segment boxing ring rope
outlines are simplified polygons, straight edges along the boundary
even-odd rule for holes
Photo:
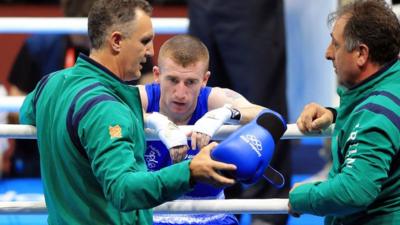
[[[194,213],[226,213],[273,214],[288,214],[288,199],[230,199],[228,200],[179,200],[168,202],[154,208],[155,213],[167,213],[171,214]],[[52,18],[30,17],[0,17],[0,34],[49,33],[57,33],[64,34],[68,33],[81,34],[87,34],[87,18],[70,18],[56,17]],[[47,209],[44,201],[0,201],[0,214],[47,214]],[[152,18],[154,29],[156,34],[174,34],[187,33],[188,26],[189,22],[187,18]],[[24,125],[0,124],[0,138],[28,139],[36,139],[36,129],[34,126]],[[333,126],[320,133],[309,134],[305,135],[300,132],[295,124],[288,124],[288,129],[281,139],[297,139],[311,137],[330,137],[333,130]],[[18,112],[25,97],[0,97],[0,112]],[[234,125],[224,125],[218,130],[213,139],[218,141],[223,140],[236,130],[240,126]],[[158,140],[158,136],[146,128],[146,136],[147,140]],[[186,133],[190,132],[192,126],[178,126]]]
[[[27,139],[36,139],[36,128],[32,126],[27,125],[0,124],[0,138]],[[314,137],[330,137],[333,130],[333,126],[319,133],[304,134],[300,132],[295,124],[287,124],[287,130],[284,134],[281,139],[296,139]],[[21,96],[10,97],[0,97],[0,112],[18,112],[22,104],[25,97]],[[220,141],[225,139],[240,126],[236,125],[225,125],[220,128],[214,136],[212,140]],[[146,129],[146,140],[159,140],[156,134]],[[190,133],[192,126],[179,126],[183,131],[185,133]]]
[[[21,107],[23,102],[25,98],[24,96],[2,96],[4,97],[0,97],[0,112],[19,112],[20,107]]]
[[[26,139],[36,139],[36,127],[29,125],[5,124],[0,124],[0,138]],[[320,133],[304,134],[298,129],[296,124],[288,124],[287,129],[281,139],[298,139],[314,137],[327,137],[331,136],[334,127],[333,125],[328,128]],[[232,133],[240,127],[239,125],[223,125],[215,134],[213,137],[213,140],[220,141],[225,139]],[[150,129],[146,129],[145,132],[146,136],[146,140],[159,140],[158,136]],[[186,134],[190,133],[192,129],[191,125],[178,126]]]
[[[288,199],[229,199],[227,200],[177,200],[165,203],[154,208],[154,212],[158,214],[176,214],[199,213],[225,213],[227,212],[235,214],[245,213],[254,214],[288,214]],[[47,209],[44,201],[37,201],[35,202],[0,202],[0,215],[13,214],[47,214]]]
[[[51,18],[47,17],[0,17],[0,33],[6,34],[41,33],[64,33],[87,34],[87,18],[76,18],[54,17]],[[176,34],[187,33],[189,22],[188,18],[159,18],[153,17],[152,20],[154,28],[156,34]],[[398,4],[393,6],[393,10],[400,18],[400,4]]]
[[[32,33],[52,34],[56,33],[63,34],[87,34],[87,18],[76,18],[54,17],[51,18],[47,17],[0,17],[0,33],[5,34],[19,34]],[[188,18],[152,18],[153,27],[156,34],[178,34],[187,33],[189,22]]]

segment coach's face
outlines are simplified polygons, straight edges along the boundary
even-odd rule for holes
[[[205,62],[200,61],[190,64],[185,67],[176,63],[171,59],[165,56],[159,64],[159,67],[154,67],[153,72],[155,77],[155,81],[160,83],[161,94],[160,99],[160,111],[164,113],[176,123],[187,122],[190,118],[196,107],[199,94],[202,87],[205,87],[209,77],[209,71],[207,71],[207,66]]]
[[[347,87],[351,87],[359,82],[360,71],[357,64],[359,53],[357,48],[351,51],[348,51],[345,46],[344,28],[348,20],[348,16],[343,16],[338,18],[333,27],[331,35],[331,42],[328,47],[326,51],[326,58],[332,61],[335,72],[337,75],[339,83]]]
[[[136,11],[136,16],[132,23],[128,25],[132,31],[126,33],[130,33],[129,35],[123,36],[123,34],[119,43],[119,52],[118,56],[119,64],[119,72],[121,75],[121,79],[126,80],[126,81],[139,79],[141,75],[142,64],[146,63],[146,56],[154,56],[153,39],[154,35],[151,21],[150,16],[143,11],[138,9]]]

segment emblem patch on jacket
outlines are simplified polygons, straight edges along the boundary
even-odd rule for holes
[[[120,126],[118,125],[114,125],[116,126],[109,126],[109,131],[110,137],[111,139],[116,138],[121,138],[122,136],[122,130]]]

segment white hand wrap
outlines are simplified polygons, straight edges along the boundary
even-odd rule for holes
[[[223,107],[212,110],[208,112],[194,124],[193,131],[195,132],[207,134],[208,136],[212,137],[217,130],[225,123],[238,124],[241,116],[239,111],[235,109],[234,109],[229,105],[227,104],[223,106]]]
[[[153,112],[146,117],[145,123],[145,127],[148,128],[155,130],[155,131],[160,139],[168,149],[170,149],[174,147],[187,145],[187,136],[183,133],[185,132],[181,131],[177,125],[171,121],[165,116],[159,113],[155,112]]]

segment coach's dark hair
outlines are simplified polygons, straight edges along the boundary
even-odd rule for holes
[[[206,67],[208,70],[209,57],[209,53],[207,47],[197,38],[193,36],[184,34],[182,35],[178,35],[174,36],[166,41],[160,48],[158,60],[158,64],[162,67],[162,60],[167,57],[172,59],[176,63],[181,66],[186,67],[197,62],[201,61],[205,62]]]
[[[372,61],[381,65],[397,58],[400,50],[400,26],[399,21],[395,14],[384,0],[357,0],[342,7],[328,17],[328,23],[331,24],[340,17],[344,16],[348,18],[347,23],[344,28],[344,32],[345,46],[348,51],[352,51],[361,44],[367,45],[369,49],[369,54]]]
[[[94,4],[90,11],[88,18],[88,33],[93,49],[98,49],[102,47],[108,32],[110,32],[110,29],[116,29],[120,31],[125,35],[129,35],[132,31],[129,26],[126,26],[128,22],[134,20],[136,15],[135,10],[139,9],[143,10],[146,14],[151,15],[152,8],[148,2],[144,0],[97,0]]]

